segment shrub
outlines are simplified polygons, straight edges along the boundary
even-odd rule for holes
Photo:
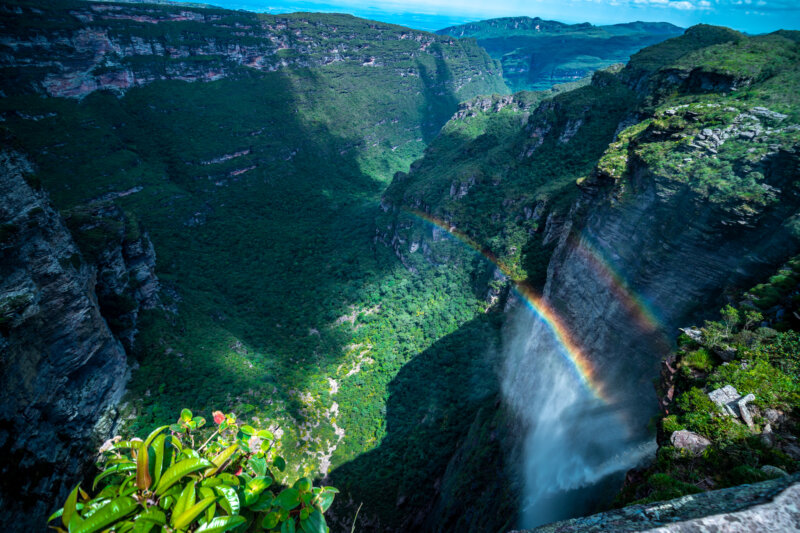
[[[681,362],[681,366],[687,367],[696,370],[703,372],[708,372],[714,367],[712,355],[704,348],[699,348],[699,349],[689,353],[684,356]]]
[[[728,475],[729,481],[733,484],[741,484],[761,482],[776,477],[753,467],[746,465],[740,465],[731,469]]]
[[[679,422],[677,415],[669,415],[662,420],[662,427],[664,432],[668,434],[684,429],[685,429],[684,425]]]
[[[235,416],[217,411],[213,414],[217,428],[209,435],[202,430],[206,420],[184,409],[177,423],[157,428],[144,439],[121,440],[120,436],[106,442],[101,449],[100,474],[95,478],[92,489],[105,485],[93,498],[78,485],[70,494],[63,508],[52,515],[49,521],[60,519],[60,524],[50,527],[61,532],[147,532],[151,531],[213,533],[254,530],[287,533],[324,533],[328,531],[323,513],[329,508],[337,490],[331,487],[314,487],[308,478],[301,478],[291,487],[281,487],[275,481],[274,470],[283,471],[287,464],[272,448],[274,437],[271,432],[237,424]],[[202,445],[196,446],[204,436]]]
[[[702,492],[697,486],[684,482],[678,480],[666,474],[660,473],[652,474],[648,479],[648,484],[654,492],[647,498],[647,501],[659,501],[672,499],[686,495]]]

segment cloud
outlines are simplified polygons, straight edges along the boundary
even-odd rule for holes
[[[706,10],[711,9],[711,3],[707,0],[696,0],[692,1],[688,0],[632,0],[632,5],[669,9],[674,9],[683,11],[700,10]]]
[[[800,17],[800,3],[796,0],[713,0],[713,7],[719,10],[729,9],[746,10],[751,10],[755,8],[763,12],[796,12]]]

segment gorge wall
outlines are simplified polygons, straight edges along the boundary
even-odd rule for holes
[[[543,300],[533,314],[527,309],[531,304],[510,292],[515,318],[506,327],[502,389],[507,419],[499,423],[483,414],[482,430],[513,432],[518,444],[492,445],[496,465],[520,456],[517,473],[507,465],[496,486],[520,486],[521,525],[532,525],[598,509],[620,488],[624,471],[652,457],[655,447],[646,425],[659,406],[652,384],[679,328],[706,317],[701,315],[724,304],[725,298],[765,278],[798,250],[798,118],[789,87],[797,87],[797,33],[787,31],[751,39],[723,28],[698,25],[681,36],[637,53],[626,67],[596,73],[590,85],[537,103],[528,111],[487,107],[456,116],[410,173],[397,175],[382,204],[394,216],[380,235],[412,267],[415,254],[441,261],[442,241],[461,241],[496,265],[490,296],[505,281],[507,289],[532,288],[544,269]],[[465,435],[457,456],[464,468],[486,452]],[[745,53],[760,57],[752,68],[718,68],[721,55],[737,62]],[[429,228],[405,214],[422,212],[435,227]],[[581,392],[583,379],[600,399]],[[553,335],[560,327],[569,344]],[[452,464],[448,476],[460,475]],[[466,164],[463,153],[474,155]]]
[[[4,457],[0,498],[4,507],[0,527],[5,530],[40,530],[43,515],[52,509],[54,501],[63,500],[92,462],[94,446],[110,435],[115,422],[114,406],[122,397],[127,377],[126,353],[102,317],[95,293],[95,269],[85,262],[64,223],[43,192],[33,189],[24,177],[33,171],[28,161],[17,153],[6,151],[0,157],[0,218],[3,222],[0,243],[0,374],[0,448]]]

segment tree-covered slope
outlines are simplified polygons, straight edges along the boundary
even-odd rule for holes
[[[170,418],[184,406],[200,412],[213,407],[272,421],[281,451],[299,471],[286,472],[288,482],[307,473],[315,477],[377,445],[385,432],[383,409],[388,383],[408,359],[473,316],[478,304],[465,274],[441,269],[440,275],[411,277],[389,250],[373,244],[373,224],[384,182],[418,156],[463,99],[506,89],[496,64],[475,44],[346,16],[307,14],[278,17],[188,6],[67,2],[3,4],[1,133],[4,147],[24,153],[32,163],[30,182],[46,191],[81,249],[74,261],[98,272],[94,285],[105,320],[126,341],[133,371],[121,419],[143,431]],[[40,520],[33,507],[40,498],[24,489],[3,499],[22,503],[4,516]],[[48,488],[55,504],[74,479],[61,479]],[[24,439],[4,439],[4,453],[24,453]],[[157,299],[142,304],[144,284],[156,288]],[[33,451],[26,473],[44,468]],[[138,275],[152,267],[156,285]],[[138,262],[137,248],[145,251],[147,268]]]
[[[504,79],[514,91],[525,90],[545,90],[556,84],[572,81],[588,76],[593,72],[616,63],[625,63],[631,55],[643,48],[680,34],[684,30],[668,23],[655,23],[639,22],[602,26],[594,26],[588,23],[569,24],[528,17],[509,17],[464,24],[440,30],[436,33],[462,38],[474,38],[494,58],[502,62]]]

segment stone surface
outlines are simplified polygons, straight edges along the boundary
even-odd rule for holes
[[[737,417],[738,415],[735,408],[738,408],[738,402],[741,396],[737,390],[730,384],[709,393],[708,397],[729,416]]]
[[[711,443],[709,440],[702,436],[687,430],[680,430],[672,433],[670,437],[671,444],[677,448],[686,450],[695,455],[700,455]]]
[[[0,444],[0,499],[3,505],[0,521],[0,531],[44,531],[46,515],[63,500],[91,461],[91,449],[108,437],[113,424],[114,413],[109,410],[123,394],[127,373],[125,352],[101,315],[94,292],[94,271],[83,260],[64,223],[43,194],[31,188],[22,175],[32,170],[20,155],[0,153],[0,225],[14,229],[0,240]]]
[[[120,94],[132,88],[165,79],[192,82],[210,82],[234,76],[245,70],[273,72],[288,67],[309,68],[350,61],[364,69],[397,67],[398,78],[420,77],[417,66],[395,66],[394,61],[411,63],[420,55],[452,56],[464,54],[466,47],[482,52],[474,43],[386,24],[374,24],[353,28],[351,17],[342,15],[275,16],[237,13],[240,20],[232,26],[226,13],[194,6],[150,6],[132,2],[124,5],[87,2],[78,4],[65,4],[61,11],[55,3],[47,13],[26,6],[5,10],[0,23],[0,33],[5,50],[25,50],[23,54],[5,53],[0,57],[0,65],[11,72],[33,66],[47,74],[33,83],[30,77],[7,81],[21,87],[35,85],[38,90],[53,96],[82,98],[95,91],[108,90]],[[478,53],[469,68],[451,71],[452,84],[459,89],[488,81],[498,92],[503,90],[500,65],[484,53]],[[363,39],[365,30],[371,31],[370,40],[396,41],[397,57],[377,56],[365,61],[368,45],[351,45],[352,41]],[[47,59],[45,70],[31,58]],[[118,31],[119,24],[123,24],[126,31]],[[201,56],[203,61],[191,60]],[[25,31],[30,27],[38,31]]]
[[[687,335],[690,339],[697,343],[702,344],[703,342],[703,334],[699,329],[695,328],[681,328],[680,331]]]
[[[778,467],[771,465],[764,465],[759,469],[763,472],[771,476],[779,477],[780,476],[789,476],[789,474],[784,470]]]
[[[800,531],[800,476],[794,475],[764,482],[686,496],[673,500],[644,505],[635,505],[590,516],[563,521],[539,527],[528,533],[650,532],[655,533],[740,533]]]
[[[742,398],[737,401],[738,410],[741,417],[748,427],[753,428],[754,424],[752,417],[747,407],[747,403],[751,402],[755,400],[755,396],[752,394],[748,394]]]

